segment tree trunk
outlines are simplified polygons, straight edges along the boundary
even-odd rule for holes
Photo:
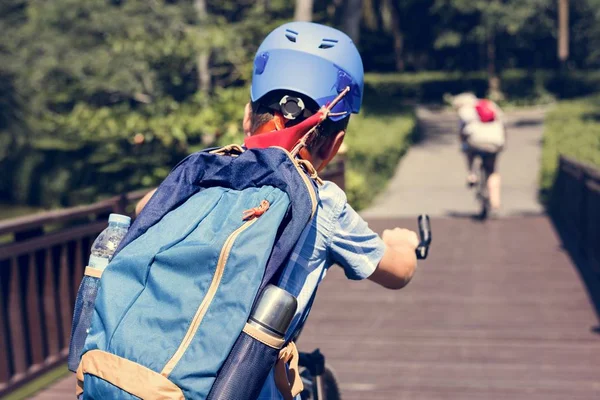
[[[202,50],[198,56],[197,61],[198,76],[199,82],[199,90],[203,93],[208,94],[211,90],[210,55],[210,50]],[[208,20],[208,15],[206,5],[206,0],[194,0],[194,6],[196,10],[199,22],[202,25],[206,24]]]
[[[363,4],[363,8],[364,20],[365,24],[370,30],[375,31],[380,26],[378,20],[377,13],[378,15],[378,9],[374,8],[374,0],[364,0]]]
[[[294,20],[299,21],[312,21],[313,0],[296,0],[296,3],[294,16]]]
[[[558,41],[558,56],[561,66],[564,67],[569,55],[569,0],[559,0],[559,8]]]
[[[496,67],[496,53],[495,34],[492,32],[488,32],[487,42],[488,84],[488,95],[491,100],[496,101],[502,100],[502,96],[500,84],[500,79],[497,74]]]
[[[394,39],[394,53],[396,68],[397,71],[402,71],[405,69],[405,65],[403,49],[404,45],[404,39],[400,23],[400,12],[399,7],[396,0],[390,1],[391,20],[391,27],[392,35]]]
[[[346,7],[345,7],[343,20],[345,33],[352,39],[355,44],[358,44],[359,40],[360,30],[360,25],[362,13],[362,0],[346,0]]]

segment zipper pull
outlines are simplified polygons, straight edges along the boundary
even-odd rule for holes
[[[246,221],[262,216],[269,208],[271,204],[266,200],[262,200],[259,206],[244,211],[243,216],[243,220]]]

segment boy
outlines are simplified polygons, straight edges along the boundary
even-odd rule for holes
[[[334,157],[343,141],[351,112],[357,113],[362,101],[363,69],[359,53],[349,37],[337,30],[313,23],[296,22],[283,25],[270,33],[259,48],[255,60],[250,103],[246,105],[243,126],[247,138],[282,130],[305,120],[333,99],[344,88],[349,86],[352,90],[333,110],[335,114],[320,125],[316,137],[309,143],[308,152],[303,154],[303,158],[308,159],[319,171]],[[416,266],[415,250],[418,245],[418,238],[414,232],[404,229],[385,230],[381,239],[367,227],[367,223],[348,205],[344,192],[333,183],[325,182],[319,189],[319,204],[314,218],[304,231],[277,284],[298,298],[298,310],[287,334],[288,340],[301,325],[306,317],[318,285],[331,265],[340,264],[349,279],[368,279],[390,289],[400,289],[410,281]],[[267,381],[259,399],[282,399],[271,376]],[[153,192],[143,198],[135,209],[139,213]]]

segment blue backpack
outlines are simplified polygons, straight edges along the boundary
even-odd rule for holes
[[[193,154],[177,165],[158,189],[130,229],[101,278],[94,314],[77,373],[79,394],[85,399],[206,399],[224,365],[235,364],[240,357],[232,349],[243,333],[254,302],[265,286],[276,281],[304,229],[316,210],[317,202],[316,186],[299,162],[286,150],[275,148],[245,150],[236,145]],[[224,398],[242,398],[231,391]]]

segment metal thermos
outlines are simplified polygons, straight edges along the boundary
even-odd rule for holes
[[[280,349],[267,344],[242,331],[219,372],[208,396],[207,400],[254,400],[258,397],[265,382],[270,372],[277,361]],[[282,341],[297,309],[297,299],[285,290],[269,284],[263,291],[246,323],[266,334]]]
[[[248,323],[268,334],[279,338],[283,338],[295,314],[297,307],[297,299],[286,291],[273,285],[268,285],[264,290],[253,311],[250,316]]]

